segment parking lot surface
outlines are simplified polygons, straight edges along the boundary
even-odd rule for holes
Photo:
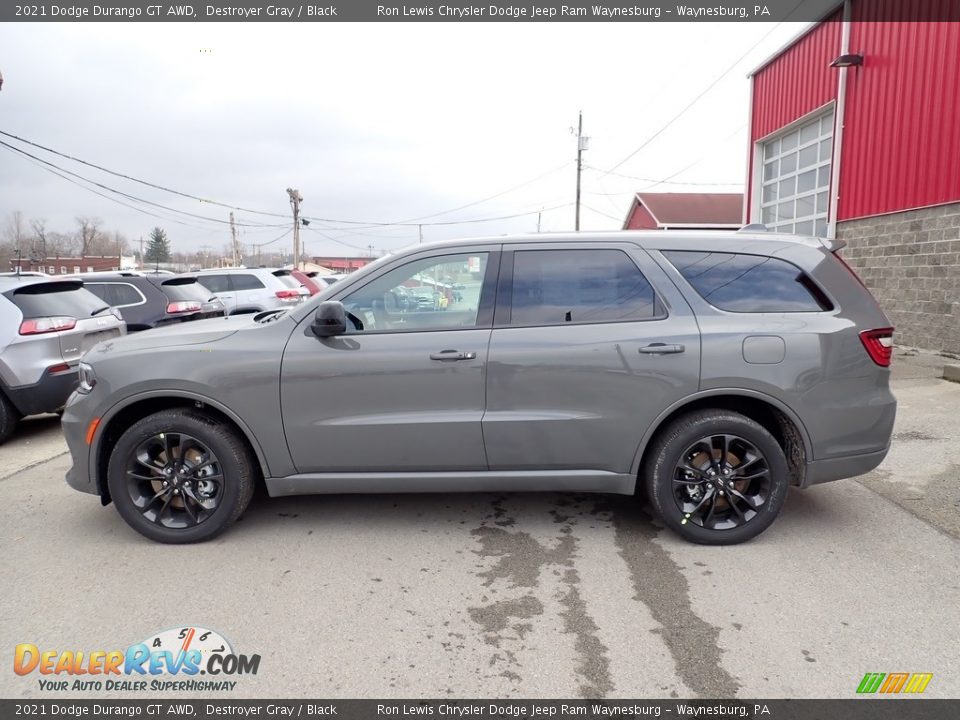
[[[564,494],[256,497],[244,519],[213,543],[182,547],[153,544],[127,527],[113,509],[68,488],[62,478],[70,463],[54,416],[30,420],[0,451],[0,577],[4,590],[0,643],[8,659],[0,674],[0,697],[72,698],[91,696],[133,697],[124,693],[43,692],[37,675],[16,676],[9,662],[17,643],[32,643],[43,649],[105,650],[125,648],[166,628],[197,626],[220,631],[239,653],[262,655],[258,674],[239,677],[234,690],[189,697],[797,697],[852,697],[865,672],[933,672],[926,697],[956,697],[960,688],[960,657],[955,629],[960,623],[960,385],[935,379],[935,360],[898,355],[894,386],[900,406],[892,451],[883,465],[867,477],[791,493],[780,519],[758,539],[740,546],[712,548],[686,544],[653,522],[641,503],[631,498]]]

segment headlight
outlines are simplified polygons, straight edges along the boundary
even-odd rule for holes
[[[79,384],[78,391],[81,393],[86,394],[92,391],[96,383],[96,377],[93,368],[88,363],[80,361],[78,373],[79,379]]]

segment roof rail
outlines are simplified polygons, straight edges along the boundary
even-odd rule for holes
[[[761,223],[749,223],[739,228],[737,232],[769,232],[769,228],[765,224]]]

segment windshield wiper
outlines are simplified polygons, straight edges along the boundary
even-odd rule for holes
[[[93,317],[105,311],[111,310],[111,306],[105,306],[91,312],[90,316]]]

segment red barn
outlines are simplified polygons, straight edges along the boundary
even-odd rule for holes
[[[859,272],[897,326],[898,343],[960,354],[960,47],[960,4],[950,0],[845,0],[832,14],[809,28],[751,73],[750,139],[744,222],[761,222],[776,230],[845,239],[849,245],[842,254]]]
[[[736,229],[742,226],[741,219],[743,200],[743,193],[659,193],[641,192],[636,194],[624,222],[623,229]]]

